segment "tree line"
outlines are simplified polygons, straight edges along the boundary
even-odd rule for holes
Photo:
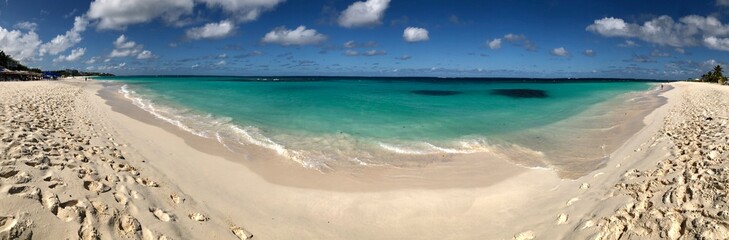
[[[0,67],[11,70],[18,71],[28,71],[32,72],[41,73],[41,69],[35,68],[29,68],[25,66],[18,61],[14,59],[9,55],[5,54],[4,51],[0,51]]]
[[[14,59],[9,55],[3,52],[5,51],[0,51],[0,67],[11,70],[16,71],[26,71],[40,73],[44,72],[38,68],[30,68],[22,64],[18,61]],[[113,74],[106,73],[92,72],[85,72],[72,69],[67,69],[65,70],[49,71],[59,76],[67,77],[68,76],[113,76]]]
[[[699,80],[702,82],[709,82],[718,83],[722,85],[724,85],[727,81],[727,77],[723,76],[723,68],[719,65],[717,65],[713,70],[703,74]]]

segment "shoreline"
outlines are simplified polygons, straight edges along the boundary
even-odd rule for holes
[[[159,118],[131,103],[131,100],[112,89],[111,84],[105,83],[91,83],[102,85],[99,96],[115,111],[139,121],[159,127],[184,139],[188,146],[200,151],[222,157],[230,161],[243,164],[271,183],[294,187],[348,192],[367,191],[384,191],[411,188],[438,189],[487,187],[508,178],[516,176],[530,170],[544,170],[554,172],[561,178],[575,179],[594,171],[594,166],[572,172],[550,166],[545,157],[534,155],[546,149],[533,150],[516,145],[493,145],[503,150],[489,153],[457,154],[439,154],[420,156],[396,155],[404,159],[410,158],[417,159],[418,164],[413,166],[397,166],[389,165],[379,166],[347,167],[343,169],[326,170],[305,168],[284,156],[276,154],[270,149],[260,146],[249,145],[240,151],[233,151],[214,139],[199,136],[192,133]],[[616,125],[623,129],[605,131],[599,130],[593,131],[592,141],[566,141],[560,138],[540,141],[553,145],[562,144],[561,150],[551,150],[550,156],[556,159],[568,156],[557,154],[576,146],[581,150],[570,154],[587,155],[594,151],[585,147],[596,147],[593,142],[611,141],[601,149],[609,151],[601,156],[606,156],[632,136],[634,131],[644,127],[640,120],[666,101],[656,95],[661,93],[652,86],[650,90],[630,95],[626,94],[588,108],[585,112],[598,112],[619,107],[621,111],[626,111],[625,116],[628,120]],[[649,99],[653,104],[636,109],[626,108],[628,97]],[[580,114],[540,128],[558,128],[554,125],[570,126],[575,121],[587,122],[593,119],[580,120],[585,113]],[[591,161],[573,162],[583,165],[595,164],[606,159],[597,158]],[[502,147],[528,150],[509,153]],[[523,138],[534,137],[525,132]],[[580,135],[568,137],[580,140]],[[581,124],[599,126],[595,123]],[[571,134],[584,134],[584,131]],[[612,135],[608,139],[603,135]],[[513,160],[522,158],[519,162]],[[567,129],[563,127],[557,131]]]
[[[527,239],[534,235],[540,238],[565,238],[597,215],[593,209],[599,208],[608,213],[623,204],[623,199],[606,200],[613,187],[629,169],[652,166],[666,154],[666,143],[656,141],[655,137],[671,107],[682,103],[677,94],[685,85],[661,94],[669,101],[641,119],[645,125],[612,153],[604,168],[573,180],[560,179],[551,171],[512,167],[514,171],[489,184],[474,181],[473,186],[433,188],[429,186],[412,186],[408,188],[393,188],[381,191],[337,191],[286,186],[269,182],[246,165],[234,162],[220,155],[221,147],[216,149],[192,148],[197,140],[185,138],[156,125],[117,112],[100,97],[94,87],[83,82],[66,81],[59,83],[41,83],[51,86],[69,86],[82,93],[78,101],[88,103],[85,112],[99,134],[108,134],[121,149],[127,159],[143,159],[134,166],[146,172],[155,173],[158,182],[176,188],[188,198],[188,202],[205,211],[211,222],[201,223],[193,222],[192,229],[202,230],[212,226],[216,236],[233,238],[229,224],[236,224],[253,233],[256,239],[324,238],[329,239],[391,239],[414,238],[436,239],[513,238]],[[150,228],[168,229],[170,224],[190,224],[184,214],[178,214],[176,223],[159,222],[146,209],[130,213]],[[136,199],[140,204],[155,200],[153,193],[145,199]],[[13,210],[0,208],[0,215],[11,215]],[[297,178],[294,172],[275,172]],[[341,186],[347,182],[321,183]],[[468,174],[477,175],[479,169],[474,169]],[[166,211],[177,211],[171,208]]]

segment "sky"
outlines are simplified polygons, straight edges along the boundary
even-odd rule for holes
[[[717,65],[726,65],[729,60],[729,22],[729,0],[609,0],[555,0],[537,1],[515,0],[484,1],[470,0],[449,1],[443,0],[138,0],[0,0],[0,49],[29,66],[47,70],[72,69],[130,75],[337,76],[421,76],[444,77],[615,78],[678,79],[695,78]]]

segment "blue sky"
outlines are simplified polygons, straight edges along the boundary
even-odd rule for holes
[[[325,0],[78,0],[53,1],[47,0],[0,0],[0,48],[30,66],[52,69],[70,68],[127,75],[170,74],[235,75],[326,75],[476,77],[595,77],[681,79],[697,76],[718,64],[724,65],[729,55],[729,23],[729,0],[685,1],[557,1],[485,1]]]

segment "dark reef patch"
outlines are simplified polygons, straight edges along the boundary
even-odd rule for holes
[[[458,91],[440,90],[415,90],[410,92],[418,95],[437,96],[449,96],[461,94],[463,92]]]
[[[495,89],[491,91],[492,96],[493,95],[497,95],[504,96],[512,98],[547,98],[548,96],[547,92],[543,90],[529,89]]]

